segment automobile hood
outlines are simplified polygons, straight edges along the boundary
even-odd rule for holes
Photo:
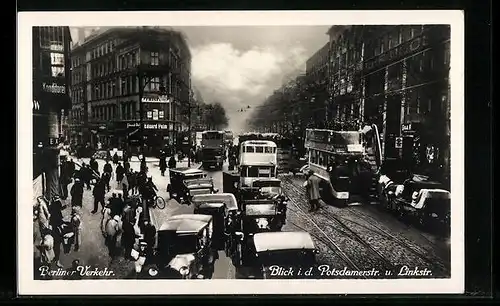
[[[169,262],[168,267],[175,270],[179,271],[183,266],[189,267],[191,264],[195,259],[195,258],[194,254],[190,253],[188,254],[181,254],[177,255]]]

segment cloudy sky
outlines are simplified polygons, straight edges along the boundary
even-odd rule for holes
[[[199,91],[206,102],[220,102],[225,108],[230,120],[229,128],[235,131],[240,131],[244,129],[243,125],[250,111],[242,113],[237,111],[248,105],[252,108],[262,103],[264,99],[282,84],[284,78],[305,69],[305,61],[328,41],[326,33],[328,26],[265,26],[229,27],[211,26],[197,27],[175,27],[186,34],[192,55],[192,72],[193,84]],[[79,40],[76,28],[72,32],[75,41]]]

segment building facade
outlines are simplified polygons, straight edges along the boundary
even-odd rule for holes
[[[306,74],[308,87],[307,90],[309,94],[307,97],[312,106],[310,120],[315,123],[320,125],[321,127],[325,127],[330,117],[329,108],[329,98],[327,89],[328,79],[328,73],[329,51],[330,47],[329,43],[327,43],[313,54],[306,62]]]
[[[175,142],[176,136],[181,129],[189,107],[191,82],[191,55],[185,39],[181,33],[154,27],[135,27],[133,28],[114,28],[92,33],[83,43],[72,50],[72,59],[74,75],[72,75],[72,96],[75,101],[72,111],[72,117],[75,127],[72,140],[79,141],[80,133],[83,141],[94,147],[98,145],[123,148],[143,143],[146,148],[158,149]],[[140,130],[141,121],[144,125]]]
[[[450,91],[448,78],[450,63],[450,27],[445,25],[406,25],[404,26],[358,26],[344,27],[340,30],[332,27],[330,37],[330,50],[329,89],[335,120],[341,128],[351,128],[361,121],[377,124],[382,136],[382,144],[385,159],[404,159],[416,171],[430,172],[440,176],[449,174],[450,126]]]
[[[71,37],[69,27],[33,27],[32,37],[33,79],[33,173],[34,179],[43,174],[44,186],[43,190],[49,198],[59,193],[59,178],[58,173],[59,151],[59,145],[63,140],[63,125],[65,116],[71,107],[71,102],[68,94],[70,75],[69,69]]]

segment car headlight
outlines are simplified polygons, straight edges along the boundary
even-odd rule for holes
[[[267,219],[265,218],[260,218],[256,219],[257,226],[262,229],[267,228],[269,223]]]
[[[179,269],[179,273],[183,276],[185,276],[189,274],[189,268],[185,266],[184,266]]]
[[[148,274],[153,277],[157,275],[158,275],[159,271],[155,268],[151,267],[153,268],[149,268],[148,270]]]

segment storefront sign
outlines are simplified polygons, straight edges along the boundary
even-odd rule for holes
[[[144,129],[153,130],[157,130],[155,129],[162,130],[167,130],[169,129],[169,125],[168,124],[156,123],[144,123]],[[127,123],[126,127],[129,128],[136,128],[140,127],[140,123],[139,122],[136,122],[132,123]]]
[[[393,61],[397,60],[410,53],[415,52],[423,47],[428,44],[428,40],[425,34],[423,36],[415,38],[411,40],[401,44],[396,47],[369,60],[364,63],[364,69],[369,70],[386,64]]]
[[[140,124],[138,123],[127,123],[127,128],[140,127]]]
[[[407,132],[412,130],[412,124],[410,123],[406,123],[408,124],[403,124],[402,126],[402,130],[403,132]]]
[[[140,100],[144,103],[167,103],[171,102],[171,99],[167,98],[169,97],[165,95],[160,95],[162,96],[150,97],[144,97]]]
[[[144,127],[146,129],[153,129],[168,130],[168,124],[145,124]]]
[[[51,146],[58,145],[59,143],[59,137],[49,137],[48,142],[49,146]]]
[[[66,93],[66,89],[65,86],[59,85],[55,83],[50,84],[44,83],[43,84],[43,90],[46,92],[60,94],[64,94]]]

